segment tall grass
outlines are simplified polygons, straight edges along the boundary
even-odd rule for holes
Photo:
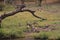
[[[5,37],[12,37],[10,36],[15,37],[15,36],[18,37],[24,37],[24,34],[27,29],[27,22],[34,23],[32,22],[37,22],[38,24],[38,26],[42,26],[51,25],[55,25],[53,26],[57,29],[53,31],[48,32],[50,31],[46,32],[43,32],[45,31],[37,33],[33,34],[32,34],[34,38],[40,39],[44,40],[42,39],[47,39],[45,40],[50,39],[48,40],[55,39],[60,40],[60,25],[56,25],[59,24],[60,24],[60,14],[59,16],[60,13],[56,14],[58,13],[53,14],[55,13],[50,13],[45,11],[41,11],[40,13],[40,11],[36,11],[35,14],[38,16],[45,18],[47,18],[47,20],[43,21],[40,20],[42,19],[38,19],[33,16],[28,12],[21,12],[17,14],[16,14],[13,16],[8,17],[3,20],[2,23],[2,28],[0,30],[0,37],[4,38]],[[10,12],[8,11],[11,11],[15,9],[11,6],[9,7],[8,5],[4,10],[3,12],[0,12],[0,16],[4,11]]]

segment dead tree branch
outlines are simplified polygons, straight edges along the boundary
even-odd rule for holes
[[[27,11],[31,13],[34,17],[44,20],[44,18],[39,17],[34,14],[36,12],[31,10],[25,9],[27,10],[21,10],[26,6],[22,6],[18,9],[17,9],[14,11],[8,13],[4,13],[4,14],[0,16],[0,27],[1,29],[1,24],[2,20],[10,16],[12,16],[20,12],[24,12]]]
[[[22,12],[27,11],[31,13],[34,17],[44,20],[47,20],[34,14],[36,12],[31,10],[26,9],[24,10],[22,10]]]

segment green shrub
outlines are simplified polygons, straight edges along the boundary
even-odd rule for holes
[[[48,34],[47,36],[45,32],[40,32],[42,33],[38,33],[34,35],[34,39],[36,40],[40,40],[38,39],[43,40],[47,40],[48,38]]]
[[[50,31],[52,32],[42,32],[33,34],[34,39],[37,40],[60,40],[60,34],[58,32],[54,32]]]
[[[8,29],[1,29],[0,32],[0,38],[12,38],[10,39],[16,38],[20,38],[24,37],[23,31],[22,30],[18,30]]]
[[[4,37],[4,35],[1,29],[0,30],[0,39]]]

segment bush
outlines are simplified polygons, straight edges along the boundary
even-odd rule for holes
[[[20,38],[24,37],[23,32],[21,30],[17,30],[7,29],[0,29],[0,39],[4,39],[2,38],[9,39]]]
[[[0,28],[0,39],[4,37],[2,30]]]
[[[48,35],[45,34],[47,33],[42,32],[40,33],[38,33],[34,35],[34,39],[37,40],[47,40],[48,39]]]

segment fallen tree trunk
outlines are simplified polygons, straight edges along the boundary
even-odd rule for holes
[[[0,16],[0,27],[1,29],[1,24],[2,20],[6,18],[7,17],[12,16],[20,12],[25,12],[26,11],[30,12],[33,16],[40,19],[45,20],[44,18],[39,17],[34,14],[35,12],[36,11],[28,10],[29,9],[21,10],[26,6],[23,7],[22,5],[21,8],[17,9],[14,11],[8,13],[4,13],[4,14]]]

